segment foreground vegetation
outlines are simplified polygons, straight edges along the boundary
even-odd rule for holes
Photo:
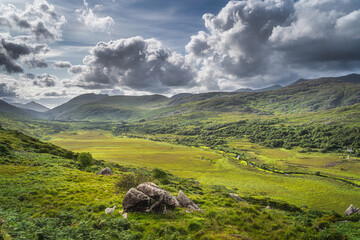
[[[1,239],[240,239],[353,239],[360,237],[359,226],[360,215],[345,217],[334,212],[325,212],[298,207],[266,198],[257,198],[242,196],[245,201],[237,201],[229,196],[229,193],[238,193],[238,189],[233,189],[218,185],[204,185],[192,179],[176,177],[159,169],[131,168],[95,160],[91,166],[82,166],[77,158],[67,159],[58,154],[62,149],[30,138],[26,150],[19,144],[25,136],[12,131],[1,129],[1,137],[2,155],[0,159],[0,218],[5,222],[1,227]],[[202,208],[204,212],[188,212],[180,208],[166,214],[132,213],[125,219],[116,211],[114,215],[104,215],[104,209],[115,205],[120,206],[127,189],[145,180],[154,182],[175,195],[180,189]],[[116,174],[110,176],[99,176],[94,173],[106,166],[111,167]],[[49,151],[42,153],[38,153],[39,144]]]

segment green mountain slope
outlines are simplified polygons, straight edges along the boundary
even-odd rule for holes
[[[19,108],[7,103],[7,102],[0,100],[0,112],[4,113],[2,114],[7,113],[17,115],[29,115],[26,112],[21,109],[19,109]]]
[[[161,95],[152,95],[150,96],[112,96],[100,99],[100,100],[82,105],[79,107],[63,114],[57,117],[57,119],[66,120],[95,120],[100,121],[113,120],[115,121],[133,119],[140,119],[152,114],[152,115],[156,113],[156,110],[160,109],[166,106],[170,100],[166,97]]]
[[[99,100],[100,100],[109,96],[107,95],[101,95],[90,93],[92,94],[86,94],[80,95],[63,104],[48,111],[47,114],[50,119],[57,119],[57,117],[63,114],[73,110],[85,104]]]

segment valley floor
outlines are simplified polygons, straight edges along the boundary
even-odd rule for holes
[[[81,131],[77,132],[68,132],[52,135],[50,142],[73,151],[92,153],[95,158],[127,166],[146,167],[158,167],[181,177],[193,178],[208,186],[221,185],[236,191],[239,195],[280,200],[299,206],[306,206],[313,209],[330,211],[334,210],[341,213],[351,204],[360,203],[360,189],[353,185],[360,184],[360,160],[355,158],[347,159],[347,155],[336,153],[304,152],[298,149],[293,150],[266,148],[242,139],[230,139],[229,145],[235,149],[246,154],[245,160],[237,160],[235,155],[204,148],[188,147],[164,142],[152,141],[145,138],[113,137],[108,131]],[[279,170],[279,174],[254,166],[260,166],[265,164]]]

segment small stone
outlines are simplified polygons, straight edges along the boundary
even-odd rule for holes
[[[269,206],[267,206],[266,209],[273,209]]]
[[[345,215],[351,215],[357,212],[359,210],[357,209],[351,204],[347,210],[345,211]]]
[[[238,201],[245,201],[243,199],[236,194],[230,193],[229,196],[235,200]]]
[[[113,175],[113,171],[108,167],[105,168],[101,170],[96,173],[98,175]]]
[[[203,211],[193,202],[180,190],[178,194],[177,201],[178,199],[178,201],[182,207],[186,207],[193,210],[198,211]]]

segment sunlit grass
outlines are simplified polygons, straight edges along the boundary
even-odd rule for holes
[[[359,190],[348,184],[334,180],[313,176],[288,176],[260,171],[250,166],[235,165],[228,160],[227,156],[208,149],[188,147],[161,142],[150,141],[145,139],[123,138],[114,137],[104,131],[95,131],[91,132],[79,132],[75,135],[70,133],[64,133],[51,136],[51,142],[68,149],[81,152],[91,152],[95,158],[126,165],[149,167],[159,167],[181,177],[194,178],[207,185],[222,185],[235,190],[240,194],[259,197],[270,197],[274,199],[287,201],[298,206],[304,205],[318,209],[343,211],[352,203],[360,201]],[[239,143],[233,143],[233,147],[245,150],[254,156],[267,163],[275,163],[278,157],[288,161],[292,160],[297,164],[301,163],[314,170],[333,161],[338,161],[337,154],[326,155],[319,153],[313,153],[306,155],[310,160],[302,158],[304,155],[298,153],[294,150],[274,149],[269,149],[247,142]],[[279,161],[280,165],[287,165],[286,161]]]

